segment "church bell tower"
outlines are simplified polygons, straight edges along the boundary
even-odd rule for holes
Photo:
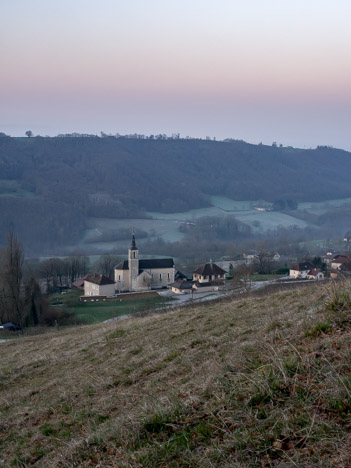
[[[138,254],[139,256],[139,251],[136,245],[134,232],[133,231],[131,247],[128,251],[128,256],[129,278],[129,290],[133,291],[137,289],[137,278],[139,274],[139,261]]]

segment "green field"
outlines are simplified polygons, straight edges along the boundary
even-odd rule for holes
[[[211,216],[219,217],[234,216],[240,221],[249,225],[256,231],[264,231],[275,228],[279,226],[285,227],[296,226],[303,228],[309,225],[305,221],[287,214],[274,211],[269,211],[261,212],[254,209],[255,205],[265,203],[261,200],[255,201],[238,201],[232,200],[226,197],[214,196],[210,198],[212,206],[204,208],[190,210],[186,212],[172,213],[148,212],[149,219],[123,219],[101,218],[89,218],[89,227],[86,231],[81,244],[81,248],[88,245],[103,251],[107,251],[115,248],[122,252],[129,244],[129,240],[123,240],[112,242],[101,242],[100,238],[106,232],[122,229],[128,229],[131,233],[133,228],[142,230],[148,233],[148,239],[154,240],[159,237],[168,242],[176,242],[182,240],[185,235],[178,230],[182,223],[186,221],[195,221],[202,217]]]
[[[250,280],[253,281],[266,281],[276,279],[281,277],[283,275],[271,274],[255,274],[250,276]]]
[[[28,198],[35,197],[34,193],[22,187],[20,183],[15,180],[2,179],[1,181],[0,179],[0,197],[23,197]]]
[[[80,323],[91,324],[101,322],[115,317],[132,314],[158,308],[164,306],[173,301],[171,298],[160,296],[138,299],[133,299],[123,300],[123,298],[112,301],[104,302],[81,303],[79,300],[80,292],[76,291],[70,291],[65,294],[54,294],[50,296],[51,304],[59,306],[65,309],[74,315],[73,321]]]

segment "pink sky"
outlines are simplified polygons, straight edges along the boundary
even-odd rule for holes
[[[251,0],[247,2],[231,0],[203,0],[168,2],[157,0],[123,2],[119,0],[79,0],[73,1],[13,0],[0,7],[2,26],[0,30],[0,130],[13,135],[23,135],[28,128],[36,134],[53,135],[63,132],[162,133],[179,132],[183,135],[229,137],[270,144],[274,140],[287,145],[307,147],[325,144],[350,149],[351,99],[351,3],[345,0],[322,1]]]

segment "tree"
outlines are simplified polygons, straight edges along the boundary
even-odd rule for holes
[[[33,137],[34,136],[32,131],[29,130],[25,132],[25,135],[30,138],[31,137]]]
[[[105,254],[100,257],[100,259],[95,263],[94,268],[94,270],[99,273],[104,274],[102,275],[106,276],[112,280],[114,280],[114,268],[117,264],[119,260],[116,256],[109,254]]]
[[[14,234],[11,229],[8,234],[6,245],[2,252],[1,259],[0,291],[1,299],[0,306],[2,310],[0,314],[8,320],[16,321],[21,324],[23,321],[23,316],[21,298],[22,271],[24,258],[23,253],[23,248]]]
[[[271,269],[272,258],[272,254],[266,249],[262,248],[259,252],[257,256],[258,268],[258,272],[264,274],[270,273]]]
[[[252,265],[247,265],[243,263],[244,264],[240,265],[234,270],[233,275],[232,281],[235,283],[240,282],[244,289],[246,291],[250,290],[251,286],[250,276],[254,273],[254,269]]]

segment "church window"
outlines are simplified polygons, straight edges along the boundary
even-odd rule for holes
[[[162,280],[162,274],[160,272],[160,280]]]

